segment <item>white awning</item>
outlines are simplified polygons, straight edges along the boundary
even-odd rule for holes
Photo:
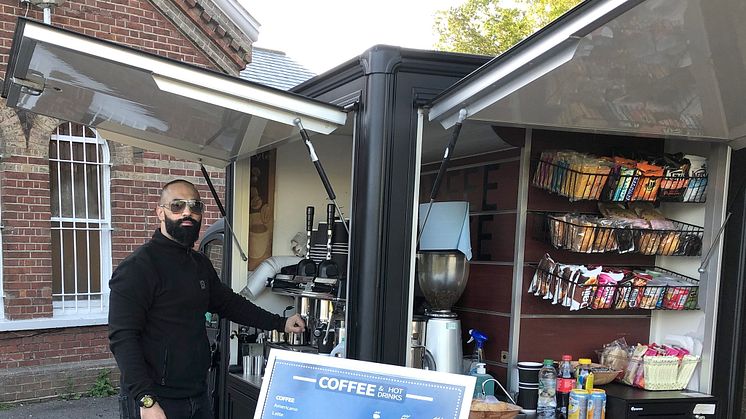
[[[297,136],[297,129],[292,122],[299,117],[307,130],[326,135],[345,123],[346,115],[341,108],[291,93],[259,85],[244,80],[32,21],[19,18],[2,93],[9,106],[21,108],[40,114],[94,127],[107,139],[215,166],[225,166],[233,159],[251,155],[270,148]]]

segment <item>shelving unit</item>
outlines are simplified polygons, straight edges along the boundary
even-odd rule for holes
[[[639,216],[648,205],[657,216],[648,220],[627,215],[617,215],[629,211],[613,203],[600,210],[614,219],[598,215],[569,213],[559,214],[546,212],[541,214],[544,237],[554,248],[581,254],[637,254],[647,256],[701,256],[705,228],[684,222],[662,218],[652,205],[662,202],[702,203],[706,201],[707,173],[684,166],[673,168],[655,167],[667,176],[651,175],[640,168],[641,164],[617,164],[614,159],[567,151],[542,153],[536,162],[532,186],[567,198],[570,203],[582,200],[625,203],[637,206]],[[603,273],[598,265],[567,265],[553,261],[547,253],[538,264],[528,292],[572,311],[582,310],[623,310],[632,309],[677,311],[698,310],[699,283],[697,279],[658,267],[648,268],[618,267],[604,264]]]

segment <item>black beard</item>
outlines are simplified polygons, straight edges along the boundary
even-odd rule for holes
[[[190,248],[192,248],[198,237],[201,225],[201,221],[197,221],[190,217],[180,219],[175,221],[166,217],[165,222],[166,230],[173,239],[183,245]],[[182,221],[190,221],[193,226],[182,226]]]

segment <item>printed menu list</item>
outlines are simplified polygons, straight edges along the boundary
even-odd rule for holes
[[[285,418],[317,418],[340,417],[353,418],[392,419],[424,418],[429,419],[467,419],[475,381],[475,377],[414,369],[374,363],[277,350],[272,350],[265,375],[254,419]]]

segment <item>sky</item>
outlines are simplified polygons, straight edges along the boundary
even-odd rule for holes
[[[465,0],[372,0],[238,0],[260,24],[259,39],[254,46],[282,51],[308,69],[318,74],[330,69],[360,54],[371,46],[382,44],[421,49],[433,49],[437,38],[433,28],[435,12],[459,5]]]

